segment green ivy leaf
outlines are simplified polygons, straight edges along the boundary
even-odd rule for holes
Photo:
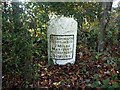
[[[103,85],[108,85],[110,81],[110,79],[108,78],[103,81]]]
[[[48,64],[51,65],[49,66],[54,65],[53,59],[51,57],[48,61]]]
[[[112,87],[115,88],[120,88],[120,83],[116,82],[112,84]]]
[[[100,87],[101,85],[100,81],[97,81],[93,83],[92,86],[93,87]]]

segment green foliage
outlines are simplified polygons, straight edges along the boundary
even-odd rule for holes
[[[120,83],[116,82],[114,83],[113,83],[112,87],[115,88],[120,88]]]
[[[102,55],[102,53],[96,52],[94,58],[93,56],[93,60],[99,60],[101,55]]]
[[[103,85],[105,86],[101,86],[103,87],[106,86],[105,87],[109,85],[110,79],[108,78],[104,80],[103,81]]]
[[[107,63],[116,68],[119,70],[120,70],[119,66],[120,64],[120,58],[114,57],[108,57],[107,59]]]
[[[11,72],[13,74],[21,74],[22,72],[22,70],[26,60],[30,60],[31,56],[31,44],[30,37],[26,37],[24,33],[25,31],[24,32],[25,28],[22,25],[21,19],[23,17],[21,16],[22,12],[21,8],[18,8],[20,4],[18,3],[14,3],[10,4],[13,6],[8,6],[5,2],[4,4],[4,10],[2,18],[4,19],[2,19],[3,25],[2,27],[3,31],[3,37],[2,35],[3,41],[2,39],[3,52],[2,57],[3,55],[3,66],[4,72],[2,73]],[[12,10],[16,11],[16,15],[14,11],[13,13]],[[19,11],[20,9],[21,11],[21,12]]]
[[[92,87],[100,87],[101,85],[100,81],[95,81],[92,85]]]
[[[54,65],[53,59],[51,57],[48,61],[49,66],[50,65]]]
[[[99,82],[99,74],[95,74],[94,77],[95,81],[96,80],[93,84],[92,82],[92,87],[106,88],[107,90],[111,89],[109,90],[115,90],[112,88],[119,88],[120,87],[120,83],[119,82],[115,82],[111,84],[113,85],[110,85],[112,79],[113,81],[118,80],[118,74],[113,75],[110,81],[110,78],[106,78],[106,79],[102,81],[102,84],[100,80]]]
[[[112,80],[117,80],[118,79],[118,75],[116,74],[115,73],[112,77]]]

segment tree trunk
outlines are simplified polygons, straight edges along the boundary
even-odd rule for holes
[[[23,11],[23,9],[20,9],[19,5],[21,4],[18,2],[12,2],[13,10],[13,14],[14,18],[13,16],[14,26],[14,33],[17,33],[18,32],[24,36],[22,36],[23,40],[27,40],[26,41],[22,43],[25,45],[27,43],[31,44],[30,43],[30,38],[28,32],[27,27],[25,27],[23,23],[20,22],[21,18],[20,19],[21,14]],[[31,76],[32,74],[30,69],[31,61],[31,55],[28,54],[31,52],[31,48],[29,46],[25,48],[28,48],[24,50],[26,50],[26,54],[25,52],[26,56],[24,58],[24,62],[23,60],[24,66],[22,67],[23,73],[22,71],[23,75],[24,81],[26,81],[25,84],[28,84],[26,82],[30,82],[32,78]],[[20,28],[23,27],[22,29]],[[23,22],[25,22],[24,20]]]
[[[104,51],[105,37],[105,31],[108,21],[109,17],[108,17],[112,7],[112,2],[103,2],[103,7],[104,11],[103,11],[101,20],[100,25],[100,27],[98,35],[98,52],[100,52]]]

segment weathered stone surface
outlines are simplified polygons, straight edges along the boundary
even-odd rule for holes
[[[59,17],[55,18],[49,21],[48,32],[47,31],[48,45],[48,60],[52,59],[54,63],[55,64],[64,65],[68,63],[74,64],[73,63],[75,62],[76,46],[77,30],[77,23],[73,18],[63,17],[61,17],[57,18]]]

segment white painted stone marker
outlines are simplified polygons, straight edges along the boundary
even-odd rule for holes
[[[75,62],[76,48],[77,32],[77,23],[73,18],[63,17],[58,17],[56,18],[55,18],[49,21],[48,32],[47,31],[48,45],[48,60],[53,60],[54,65],[55,64],[64,65],[68,63],[74,64]]]

